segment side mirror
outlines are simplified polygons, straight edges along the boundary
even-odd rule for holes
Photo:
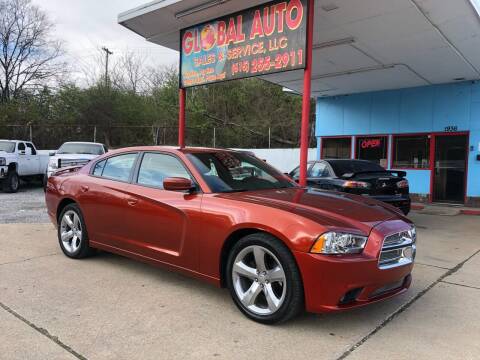
[[[26,155],[26,154],[25,150],[19,150],[18,154],[19,152],[19,155]]]
[[[57,151],[50,151],[49,154],[49,156],[55,156],[56,152]]]
[[[168,177],[170,178],[165,178],[163,181],[163,187],[165,190],[172,191],[192,191],[195,187],[193,183],[190,179],[179,177]]]
[[[291,179],[292,179],[292,175],[291,177],[290,173],[285,172],[284,175]]]

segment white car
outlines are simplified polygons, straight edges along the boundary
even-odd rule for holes
[[[0,181],[5,192],[17,192],[20,185],[20,179],[30,180],[31,179],[37,179],[42,180],[46,170],[48,162],[48,155],[40,155],[32,142],[20,140],[0,140]]]
[[[107,148],[104,144],[89,142],[66,142],[55,152],[50,154],[51,156],[48,165],[46,176],[47,178],[51,176],[53,172],[57,171],[58,169],[67,167],[86,164],[91,160],[107,152]]]

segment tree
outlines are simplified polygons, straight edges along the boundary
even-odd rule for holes
[[[29,0],[0,0],[0,102],[4,103],[16,97],[24,90],[36,90],[43,87],[56,76],[63,72],[65,66],[60,60],[63,53],[60,42],[51,39],[51,33],[53,25],[42,11]]]

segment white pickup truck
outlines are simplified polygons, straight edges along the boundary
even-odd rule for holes
[[[28,180],[33,179],[43,180],[47,167],[49,159],[49,154],[41,155],[32,142],[19,140],[0,140],[0,182],[4,192],[17,192],[20,185],[20,179]]]

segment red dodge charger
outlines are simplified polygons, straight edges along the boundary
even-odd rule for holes
[[[249,318],[262,323],[274,323],[290,319],[304,309],[311,312],[324,312],[353,308],[388,298],[403,292],[409,287],[416,247],[416,231],[413,223],[388,204],[356,195],[302,188],[263,161],[246,152],[216,149],[153,147],[135,147],[109,152],[83,167],[61,170],[49,179],[46,190],[46,200],[49,216],[58,229],[59,245],[66,256],[76,259],[83,258],[100,249],[169,268],[228,288],[236,305]]]

